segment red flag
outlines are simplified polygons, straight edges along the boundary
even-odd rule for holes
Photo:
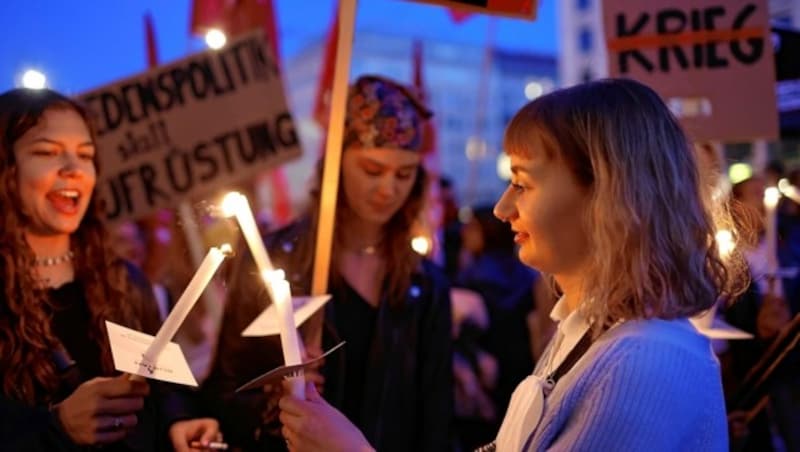
[[[222,21],[226,0],[193,0],[191,9],[190,30],[189,28],[190,35],[203,35],[209,28],[222,27]]]
[[[423,43],[416,39],[413,44],[412,57],[413,84],[417,95],[422,103],[427,105],[429,100],[425,86],[423,74]],[[438,158],[431,158],[436,152],[436,131],[433,119],[425,120],[423,131],[423,141],[421,151],[430,165],[435,167],[429,169],[437,173],[439,169],[438,164]]]
[[[278,37],[273,0],[193,0],[191,32],[195,34],[201,34],[213,27],[219,27],[232,37],[259,27],[263,28],[276,62],[280,63]],[[271,189],[274,212],[274,219],[281,224],[287,222],[291,217],[291,201],[288,184],[282,168],[275,168],[269,172],[269,180]]]
[[[422,142],[420,150],[423,157],[423,165],[430,177],[429,189],[427,193],[427,207],[422,226],[424,234],[431,239],[431,256],[442,256],[442,244],[439,237],[443,237],[441,230],[443,223],[443,215],[444,209],[439,189],[439,178],[441,174],[441,168],[440,157],[437,151],[435,123],[433,117],[424,121],[422,131]],[[423,104],[428,105],[429,100],[424,78],[423,42],[419,40],[414,40],[412,50],[412,77],[414,90],[419,99]],[[443,258],[438,259],[443,262]]]
[[[284,225],[290,220],[292,215],[292,207],[288,182],[284,171],[280,168],[276,168],[269,172],[269,181],[271,189],[274,215],[274,219],[277,221],[277,225]]]
[[[324,50],[322,63],[318,79],[318,83],[315,101],[312,112],[312,116],[322,129],[327,129],[330,110],[330,100],[335,70],[339,24],[338,13],[338,5],[334,10],[334,15],[327,36]],[[321,155],[324,151],[324,139],[321,151]]]
[[[449,8],[448,11],[451,18],[455,23],[459,24],[465,21],[470,18],[474,14],[472,13],[457,9]]]
[[[280,60],[275,12],[272,0],[194,0],[192,12],[191,34],[203,34],[210,28],[216,27],[222,29],[232,37],[262,26],[276,61]]]
[[[266,36],[270,43],[276,63],[281,61],[278,43],[278,32],[274,6],[273,4],[273,0],[263,0],[264,16],[264,20],[263,24]]]
[[[158,64],[158,55],[156,39],[151,13],[146,13],[144,17],[146,47],[146,50],[148,67],[156,67]]]
[[[423,44],[419,39],[413,41],[412,54],[412,73],[413,85],[421,102],[425,102],[427,95],[424,85],[422,70]]]

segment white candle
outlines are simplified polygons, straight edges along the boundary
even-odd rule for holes
[[[765,208],[766,249],[768,266],[767,270],[769,277],[777,278],[778,265],[777,256],[777,214],[776,210],[781,194],[777,188],[772,186],[765,189],[763,201]]]
[[[273,267],[258,229],[247,198],[239,192],[230,192],[225,197],[222,203],[222,211],[225,216],[235,216],[256,264],[260,274],[267,272],[272,271]]]
[[[271,287],[271,295],[277,311],[281,342],[285,365],[290,366],[302,363],[301,349],[294,319],[294,311],[292,303],[291,290],[282,270],[261,273],[266,286]],[[305,380],[301,371],[296,375],[287,378],[290,388],[290,392],[297,398],[305,400]]]
[[[193,277],[155,336],[155,338],[144,354],[144,361],[153,365],[157,364],[158,357],[177,332],[190,311],[206,287],[226,256],[230,254],[232,248],[227,243],[217,248],[211,248],[201,263]]]
[[[302,358],[300,344],[294,319],[294,312],[292,304],[290,287],[282,270],[274,270],[246,197],[239,192],[230,192],[225,197],[222,203],[222,211],[225,216],[235,216],[237,221],[244,236],[269,295],[275,304],[277,313],[284,361],[287,366],[302,364]],[[305,399],[305,381],[301,370],[297,375],[287,378],[291,392],[296,398]]]
[[[800,204],[800,191],[785,178],[779,180],[778,187],[782,195],[786,196],[796,203]]]

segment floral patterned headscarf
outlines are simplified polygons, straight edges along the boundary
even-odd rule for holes
[[[344,141],[344,148],[389,148],[413,151],[419,151],[423,142],[424,121],[431,117],[432,113],[416,99],[409,89],[389,79],[377,76],[367,75],[359,78],[350,89],[347,106]]]

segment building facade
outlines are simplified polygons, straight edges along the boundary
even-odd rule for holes
[[[497,160],[502,151],[502,138],[505,126],[515,112],[531,98],[554,89],[558,84],[556,56],[513,53],[495,49],[488,53],[484,47],[426,40],[422,44],[423,76],[428,99],[427,104],[434,111],[440,172],[452,180],[462,204],[474,205],[496,201],[508,183],[498,176]],[[291,180],[296,181],[303,174],[309,174],[318,156],[323,135],[311,119],[321,65],[324,41],[313,44],[286,63],[284,75],[288,98],[299,127],[305,152],[301,161],[288,165]],[[408,84],[412,83],[414,38],[370,32],[358,32],[355,37],[350,75],[352,79],[367,73],[380,74]],[[304,191],[293,187],[292,194]]]
[[[602,78],[608,75],[607,53],[604,41],[602,19],[602,0],[563,0],[558,2],[559,38],[560,45],[559,62],[560,79],[563,87],[570,86],[591,80]]]

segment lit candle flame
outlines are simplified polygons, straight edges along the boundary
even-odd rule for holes
[[[226,35],[222,30],[214,28],[210,28],[207,32],[205,36],[205,41],[209,48],[217,50],[225,46],[227,39]]]
[[[777,187],[771,186],[766,188],[764,192],[764,202],[766,208],[773,209],[777,206],[781,196],[781,192],[779,191]]]
[[[782,194],[790,199],[795,202],[800,204],[800,191],[792,184],[791,184],[786,178],[779,179],[778,188]]]
[[[720,255],[723,259],[729,257],[735,248],[736,245],[733,239],[733,235],[730,231],[726,229],[722,229],[717,232],[715,236],[716,241]]]
[[[417,236],[412,239],[411,243],[412,249],[419,254],[424,256],[430,251],[431,245],[430,241],[427,237],[423,236]]]

